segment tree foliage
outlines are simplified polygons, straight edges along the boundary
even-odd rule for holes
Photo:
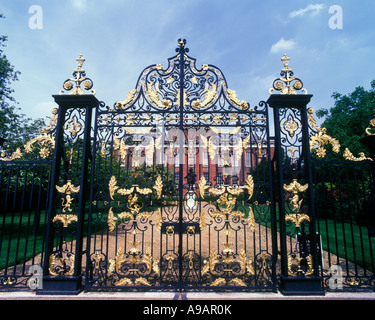
[[[345,95],[335,92],[332,96],[335,101],[335,106],[328,110],[324,109],[320,110],[316,113],[319,118],[326,117],[321,126],[327,129],[327,134],[339,140],[342,152],[345,148],[349,148],[352,153],[356,155],[360,152],[367,152],[367,148],[359,140],[366,135],[365,130],[368,126],[369,119],[373,117],[375,113],[375,80],[371,82],[371,90],[366,90],[361,86],[356,88],[352,93]]]
[[[7,140],[3,147],[4,150],[14,151],[17,147],[21,146],[33,137],[39,133],[40,128],[44,127],[45,123],[43,119],[38,119],[34,120],[21,113],[17,103],[12,94],[14,91],[11,86],[15,81],[19,81],[19,76],[21,73],[15,69],[6,56],[4,52],[5,44],[7,40],[7,36],[1,35],[0,38],[0,138]],[[0,19],[5,17],[0,12]]]

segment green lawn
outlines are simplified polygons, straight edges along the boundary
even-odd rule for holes
[[[22,263],[31,259],[33,256],[42,252],[43,231],[45,218],[45,212],[42,212],[38,229],[36,234],[32,234],[34,223],[34,213],[30,213],[30,220],[28,213],[15,213],[13,219],[9,213],[3,222],[3,216],[0,216],[0,229],[5,224],[0,235],[0,270],[4,268],[8,258],[8,266]],[[372,270],[372,261],[374,260],[375,238],[368,238],[367,227],[330,220],[322,220],[317,223],[317,231],[321,234],[323,250],[339,256],[340,257],[356,263],[361,266],[366,268]],[[237,209],[245,212],[245,218],[247,218],[250,211],[248,205],[239,205]],[[262,206],[260,210],[253,210],[256,212],[262,212],[267,216],[269,208]],[[294,231],[294,225],[287,225],[287,231]],[[258,221],[257,222],[270,228],[270,223]],[[6,256],[9,248],[9,257]],[[279,230],[279,224],[277,223],[278,232]],[[278,220],[278,211],[276,214]],[[257,213],[254,215],[257,219]],[[266,221],[270,221],[267,217]]]
[[[31,259],[36,255],[42,252],[43,246],[43,231],[45,218],[45,214],[43,211],[40,216],[40,222],[38,228],[34,231],[35,214],[34,212],[28,213],[14,213],[12,218],[12,214],[6,213],[5,216],[0,216],[0,232],[1,230],[0,239],[0,270],[5,268],[8,260],[8,267],[13,265],[22,263]],[[34,235],[33,231],[37,232]]]

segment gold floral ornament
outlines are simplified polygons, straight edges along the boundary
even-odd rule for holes
[[[22,153],[20,148],[17,148],[16,151],[14,151],[10,157],[6,157],[5,151],[1,153],[0,161],[13,161],[21,158],[22,157]]]
[[[343,156],[346,160],[357,161],[364,161],[366,160],[373,161],[373,159],[365,156],[364,152],[360,152],[358,157],[355,157],[347,147],[344,151]]]
[[[72,204],[74,199],[75,198],[70,195],[73,194],[78,193],[80,190],[80,186],[75,187],[69,179],[66,184],[60,187],[56,185],[56,188],[58,192],[66,195],[64,199],[63,197],[61,200],[62,209],[62,213],[55,216],[52,221],[54,223],[58,221],[61,222],[64,228],[67,228],[73,221],[77,222],[78,220],[77,216],[69,213],[73,211],[71,207]]]
[[[108,226],[110,232],[114,231],[116,227],[116,221],[120,219],[129,220],[136,223],[141,219],[149,219],[155,212],[141,212],[143,205],[141,205],[137,194],[146,195],[152,194],[152,189],[148,188],[141,188],[137,185],[134,185],[128,189],[126,188],[119,188],[115,176],[112,176],[108,184],[109,190],[110,199],[115,201],[114,197],[116,193],[122,196],[128,196],[127,200],[127,207],[128,211],[124,211],[120,213],[116,217],[113,211],[113,207],[110,207],[108,214],[107,221]],[[161,176],[157,176],[154,187],[152,188],[156,190],[158,200],[160,199],[163,186],[162,180]],[[156,218],[158,226],[162,226],[160,224],[161,218],[159,209],[156,213]]]
[[[290,115],[289,114],[287,121],[284,122],[283,127],[289,133],[290,137],[293,137],[295,133],[298,129],[302,128],[302,124],[300,123],[296,120]]]
[[[330,144],[332,147],[333,152],[338,153],[339,153],[340,149],[340,144],[338,140],[326,134],[326,128],[320,128],[319,131],[310,137],[310,149],[311,151],[315,149],[316,149],[316,153],[318,157],[323,158],[326,154],[327,149],[326,151],[325,145]]]
[[[206,82],[204,90],[202,91],[200,95],[200,99],[197,99],[192,102],[192,107],[196,109],[198,109],[206,107],[212,104],[217,94],[217,88],[215,84],[211,82],[211,89],[209,84],[207,83]]]
[[[300,91],[307,95],[307,90],[303,88],[303,84],[302,80],[294,76],[293,72],[289,65],[290,58],[285,54],[281,59],[284,66],[280,73],[280,77],[273,81],[273,87],[268,91],[272,95],[275,90],[280,92],[280,94],[285,95],[293,95],[297,94],[297,91]]]
[[[228,88],[226,91],[228,97],[230,101],[243,110],[245,110],[249,109],[249,103],[243,100],[241,101],[237,98],[237,94],[235,90],[232,90]]]
[[[85,71],[82,67],[85,60],[81,54],[76,60],[78,64],[77,68],[73,71],[73,77],[66,80],[63,85],[63,90],[60,91],[60,94],[64,94],[66,90],[70,95],[82,95],[90,93],[95,95],[95,90],[93,90],[93,82],[90,78],[86,77]]]
[[[137,89],[132,89],[134,90],[129,91],[125,100],[116,102],[115,104],[115,108],[118,109],[125,109],[129,107],[132,103],[136,97],[138,93]]]
[[[319,127],[316,123],[316,121],[313,115],[314,111],[311,107],[306,111],[308,111],[308,122],[310,127],[315,133],[310,136],[310,151],[315,150],[316,154],[319,158],[323,158],[326,156],[327,152],[325,145],[330,144],[332,147],[332,151],[336,153],[340,152],[341,145],[337,139],[333,138],[326,133],[326,128]],[[345,148],[343,155],[343,159],[351,161],[374,161],[370,157],[366,157],[364,153],[362,152],[359,153],[358,157],[355,157],[349,149],[350,148]],[[369,125],[375,127],[375,117],[369,121]],[[370,127],[365,130],[368,135]]]
[[[150,100],[152,104],[159,108],[163,109],[167,109],[171,107],[172,106],[172,102],[168,99],[164,99],[164,95],[159,88],[159,86],[158,82],[154,83],[155,82],[152,82],[148,84],[147,89],[147,95]]]
[[[54,108],[52,112],[53,116],[50,120],[50,124],[47,127],[40,129],[40,135],[30,140],[24,145],[25,153],[28,154],[35,152],[34,148],[36,144],[40,147],[39,151],[39,155],[44,159],[48,158],[51,155],[54,148],[55,142],[53,135],[51,133],[55,128],[57,123],[57,119],[58,109]],[[2,152],[0,157],[0,161],[13,161],[21,158],[23,154],[21,148],[17,148],[8,158],[5,153],[6,152]]]
[[[307,221],[310,222],[310,217],[306,214],[302,214],[300,213],[303,200],[299,198],[299,193],[304,192],[308,189],[308,184],[302,185],[296,180],[298,179],[293,179],[292,183],[288,185],[284,183],[284,190],[288,192],[292,192],[293,196],[290,200],[290,204],[291,204],[295,213],[291,213],[286,215],[285,218],[286,221],[292,221],[295,225],[298,228],[303,221]]]
[[[141,277],[136,274],[140,271],[136,268],[139,265],[145,264],[147,268],[147,272],[151,275],[153,273],[160,277],[159,261],[158,259],[154,259],[149,252],[142,254],[137,248],[138,242],[133,241],[129,243],[133,246],[132,247],[127,254],[123,252],[125,251],[121,248],[118,249],[115,259],[112,259],[109,261],[108,276],[111,276],[115,274],[123,277],[115,283],[115,286],[134,286],[138,285],[151,286],[151,284],[145,277]],[[128,275],[122,270],[126,270],[129,268],[121,268],[124,264],[129,266],[130,264],[132,272]]]
[[[61,250],[51,254],[49,258],[49,273],[54,276],[58,276],[62,275],[66,276],[70,276],[74,274],[74,269],[75,255],[67,250]]]

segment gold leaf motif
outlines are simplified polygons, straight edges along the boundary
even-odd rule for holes
[[[294,223],[297,228],[299,228],[301,223],[304,221],[310,222],[310,219],[308,215],[304,214],[287,214],[285,217],[285,221],[290,221]]]
[[[35,143],[37,143],[44,147],[40,150],[40,154],[43,159],[47,158],[50,154],[50,150],[46,148],[48,145],[53,149],[55,145],[55,141],[54,137],[50,137],[45,131],[44,133],[37,137],[29,141],[24,145],[25,151],[26,153],[30,153],[33,151],[33,147]]]
[[[161,213],[161,209],[159,207],[156,214],[156,220],[155,225],[160,232],[162,225],[163,222]]]
[[[316,146],[318,147],[317,156],[321,158],[325,156],[326,152],[325,148],[323,146],[326,144],[331,144],[333,152],[338,153],[340,150],[340,144],[338,140],[326,134],[326,130],[327,129],[323,128],[320,130],[315,134],[310,137],[310,150],[313,150]]]
[[[142,189],[138,187],[136,187],[136,191],[141,194],[144,195],[146,195],[152,193],[152,190],[148,188],[142,188]]]
[[[135,281],[135,285],[139,284],[147,286],[151,286],[151,285],[145,278],[141,277],[137,278]]]
[[[359,153],[359,157],[355,157],[350,151],[348,148],[346,148],[343,154],[343,156],[346,160],[355,161],[363,161],[367,160],[372,161],[374,160],[370,158],[365,156],[366,155],[362,152]]]
[[[132,89],[134,90],[129,91],[125,100],[123,101],[118,101],[115,105],[116,108],[119,109],[124,109],[130,105],[133,101],[138,93],[136,89]]]
[[[299,192],[305,192],[308,188],[308,184],[306,184],[303,186],[296,180],[298,179],[293,179],[292,183],[291,183],[288,185],[284,184],[284,190],[286,191],[293,192],[295,194]]]
[[[203,210],[202,209],[199,221],[200,230],[203,231],[207,225],[207,221]]]
[[[226,280],[223,278],[219,278],[217,279],[213,282],[212,282],[210,286],[222,286],[226,284]]]
[[[251,231],[254,232],[255,232],[255,219],[253,210],[251,206],[249,206],[249,211],[248,218],[246,220]]]
[[[202,176],[200,180],[198,185],[199,187],[200,196],[203,198],[205,194],[205,190],[209,187],[205,184],[207,184],[207,182],[204,176]]]
[[[59,193],[64,193],[68,195],[72,193],[78,193],[80,190],[80,186],[75,187],[71,182],[71,180],[67,180],[67,184],[64,185],[60,187],[56,185],[56,188]]]
[[[239,100],[235,91],[228,88],[226,91],[227,94],[230,101],[232,102],[243,110],[247,110],[249,107],[249,106],[248,102],[244,101],[245,100],[239,101]]]
[[[153,261],[153,265],[152,270],[159,276],[160,276],[159,261],[160,260],[156,259]]]
[[[231,194],[235,196],[236,196],[240,195],[243,191],[243,190],[239,188],[227,187],[227,191]]]
[[[115,192],[118,188],[117,184],[117,180],[116,180],[115,176],[112,176],[109,182],[109,189],[110,197],[113,201],[114,200],[113,197]]]
[[[18,159],[22,157],[22,153],[20,148],[17,148],[16,151],[14,151],[10,157],[5,157],[5,155],[3,152],[0,158],[0,161],[12,161]]]
[[[157,107],[165,109],[170,108],[172,104],[170,100],[167,99],[162,101],[159,96],[159,93],[162,97],[163,95],[164,94],[160,91],[159,86],[157,82],[154,84],[152,81],[147,87],[147,92],[148,96],[151,100]]]
[[[60,251],[58,252],[52,253],[49,258],[49,273],[54,276],[62,275],[67,276],[73,275],[74,273],[74,268],[75,254],[64,251]],[[62,266],[58,266],[59,269],[64,269],[60,271],[62,272],[57,273],[56,270],[56,264],[58,263]],[[70,265],[67,264],[68,261]]]
[[[114,137],[113,141],[114,143],[114,145],[113,150],[115,151],[119,150],[119,153],[122,159],[125,159],[127,154],[127,148],[128,150],[129,146],[125,145],[125,143],[122,139],[120,140]]]
[[[78,221],[78,217],[76,215],[70,214],[59,214],[54,217],[52,221],[54,223],[58,221],[60,221],[63,225],[64,228],[68,227],[68,225],[74,221],[76,222]]]
[[[202,108],[208,106],[214,99],[216,95],[217,91],[217,89],[215,83],[211,83],[211,88],[210,90],[209,85],[207,82],[205,85],[205,88],[200,95],[200,97],[201,99],[203,95],[204,96],[203,100],[194,100],[192,104],[193,107],[196,108]]]
[[[245,287],[247,286],[245,282],[242,282],[244,281],[238,278],[235,278],[231,280],[231,283],[235,284],[233,285],[241,286],[245,286]]]
[[[249,196],[248,200],[250,200],[252,198],[254,189],[254,183],[252,175],[248,175],[247,179],[246,180],[246,185],[242,187],[246,189],[247,189]]]
[[[224,194],[224,193],[226,189],[227,188],[211,188],[210,187],[209,192],[212,194],[216,196]]]
[[[110,265],[108,269],[108,274],[110,275],[116,272],[118,273],[120,269],[122,263],[126,261],[126,257],[124,253],[122,248],[119,248],[116,255],[115,259],[111,259],[109,262],[110,262]]]
[[[133,215],[131,213],[127,212],[120,212],[122,213],[118,214],[117,218],[120,219],[133,219]]]
[[[110,233],[111,232],[115,229],[116,225],[116,222],[115,221],[119,219],[115,217],[112,210],[112,207],[111,207],[108,213],[107,221],[109,229]]]
[[[133,284],[131,280],[132,279],[126,278],[124,278],[120,280],[114,285],[117,286],[122,286],[131,285]]]
[[[131,189],[124,189],[126,188],[120,189],[119,190],[118,188],[117,193],[123,196],[131,194],[134,190],[134,187],[129,188]]]
[[[157,193],[157,198],[160,199],[161,197],[163,185],[162,179],[160,175],[159,175],[156,180],[155,182],[155,186],[154,184],[153,189],[155,189]]]

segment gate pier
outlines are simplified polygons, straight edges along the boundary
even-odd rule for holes
[[[90,91],[93,85],[91,79],[87,78],[82,66],[84,60],[81,55],[77,60],[78,66],[73,74],[73,78],[66,80],[63,87],[68,93],[62,92],[58,95],[54,95],[55,102],[59,105],[53,161],[53,167],[50,188],[50,199],[48,211],[48,221],[46,237],[45,256],[43,267],[43,288],[37,291],[37,294],[77,294],[83,290],[82,258],[84,253],[82,246],[84,234],[88,234],[83,230],[88,218],[88,212],[84,209],[88,199],[89,186],[88,169],[91,157],[91,127],[92,112],[99,103],[96,97]]]
[[[280,245],[281,273],[279,277],[279,290],[284,295],[324,295],[322,284],[322,279],[319,275],[319,256],[317,239],[316,235],[316,223],[313,196],[313,179],[311,167],[310,150],[309,127],[306,107],[312,98],[303,87],[301,80],[291,76],[292,69],[288,66],[289,58],[283,56],[284,68],[281,73],[282,78],[275,79],[273,90],[281,90],[281,94],[271,94],[267,102],[273,110],[275,133],[275,159],[277,188],[276,186],[280,229]],[[297,239],[295,247],[291,244],[292,237]],[[303,90],[307,94],[296,94],[297,90]],[[289,224],[288,230],[286,226],[287,220]],[[292,164],[290,167],[290,158],[292,158]]]

